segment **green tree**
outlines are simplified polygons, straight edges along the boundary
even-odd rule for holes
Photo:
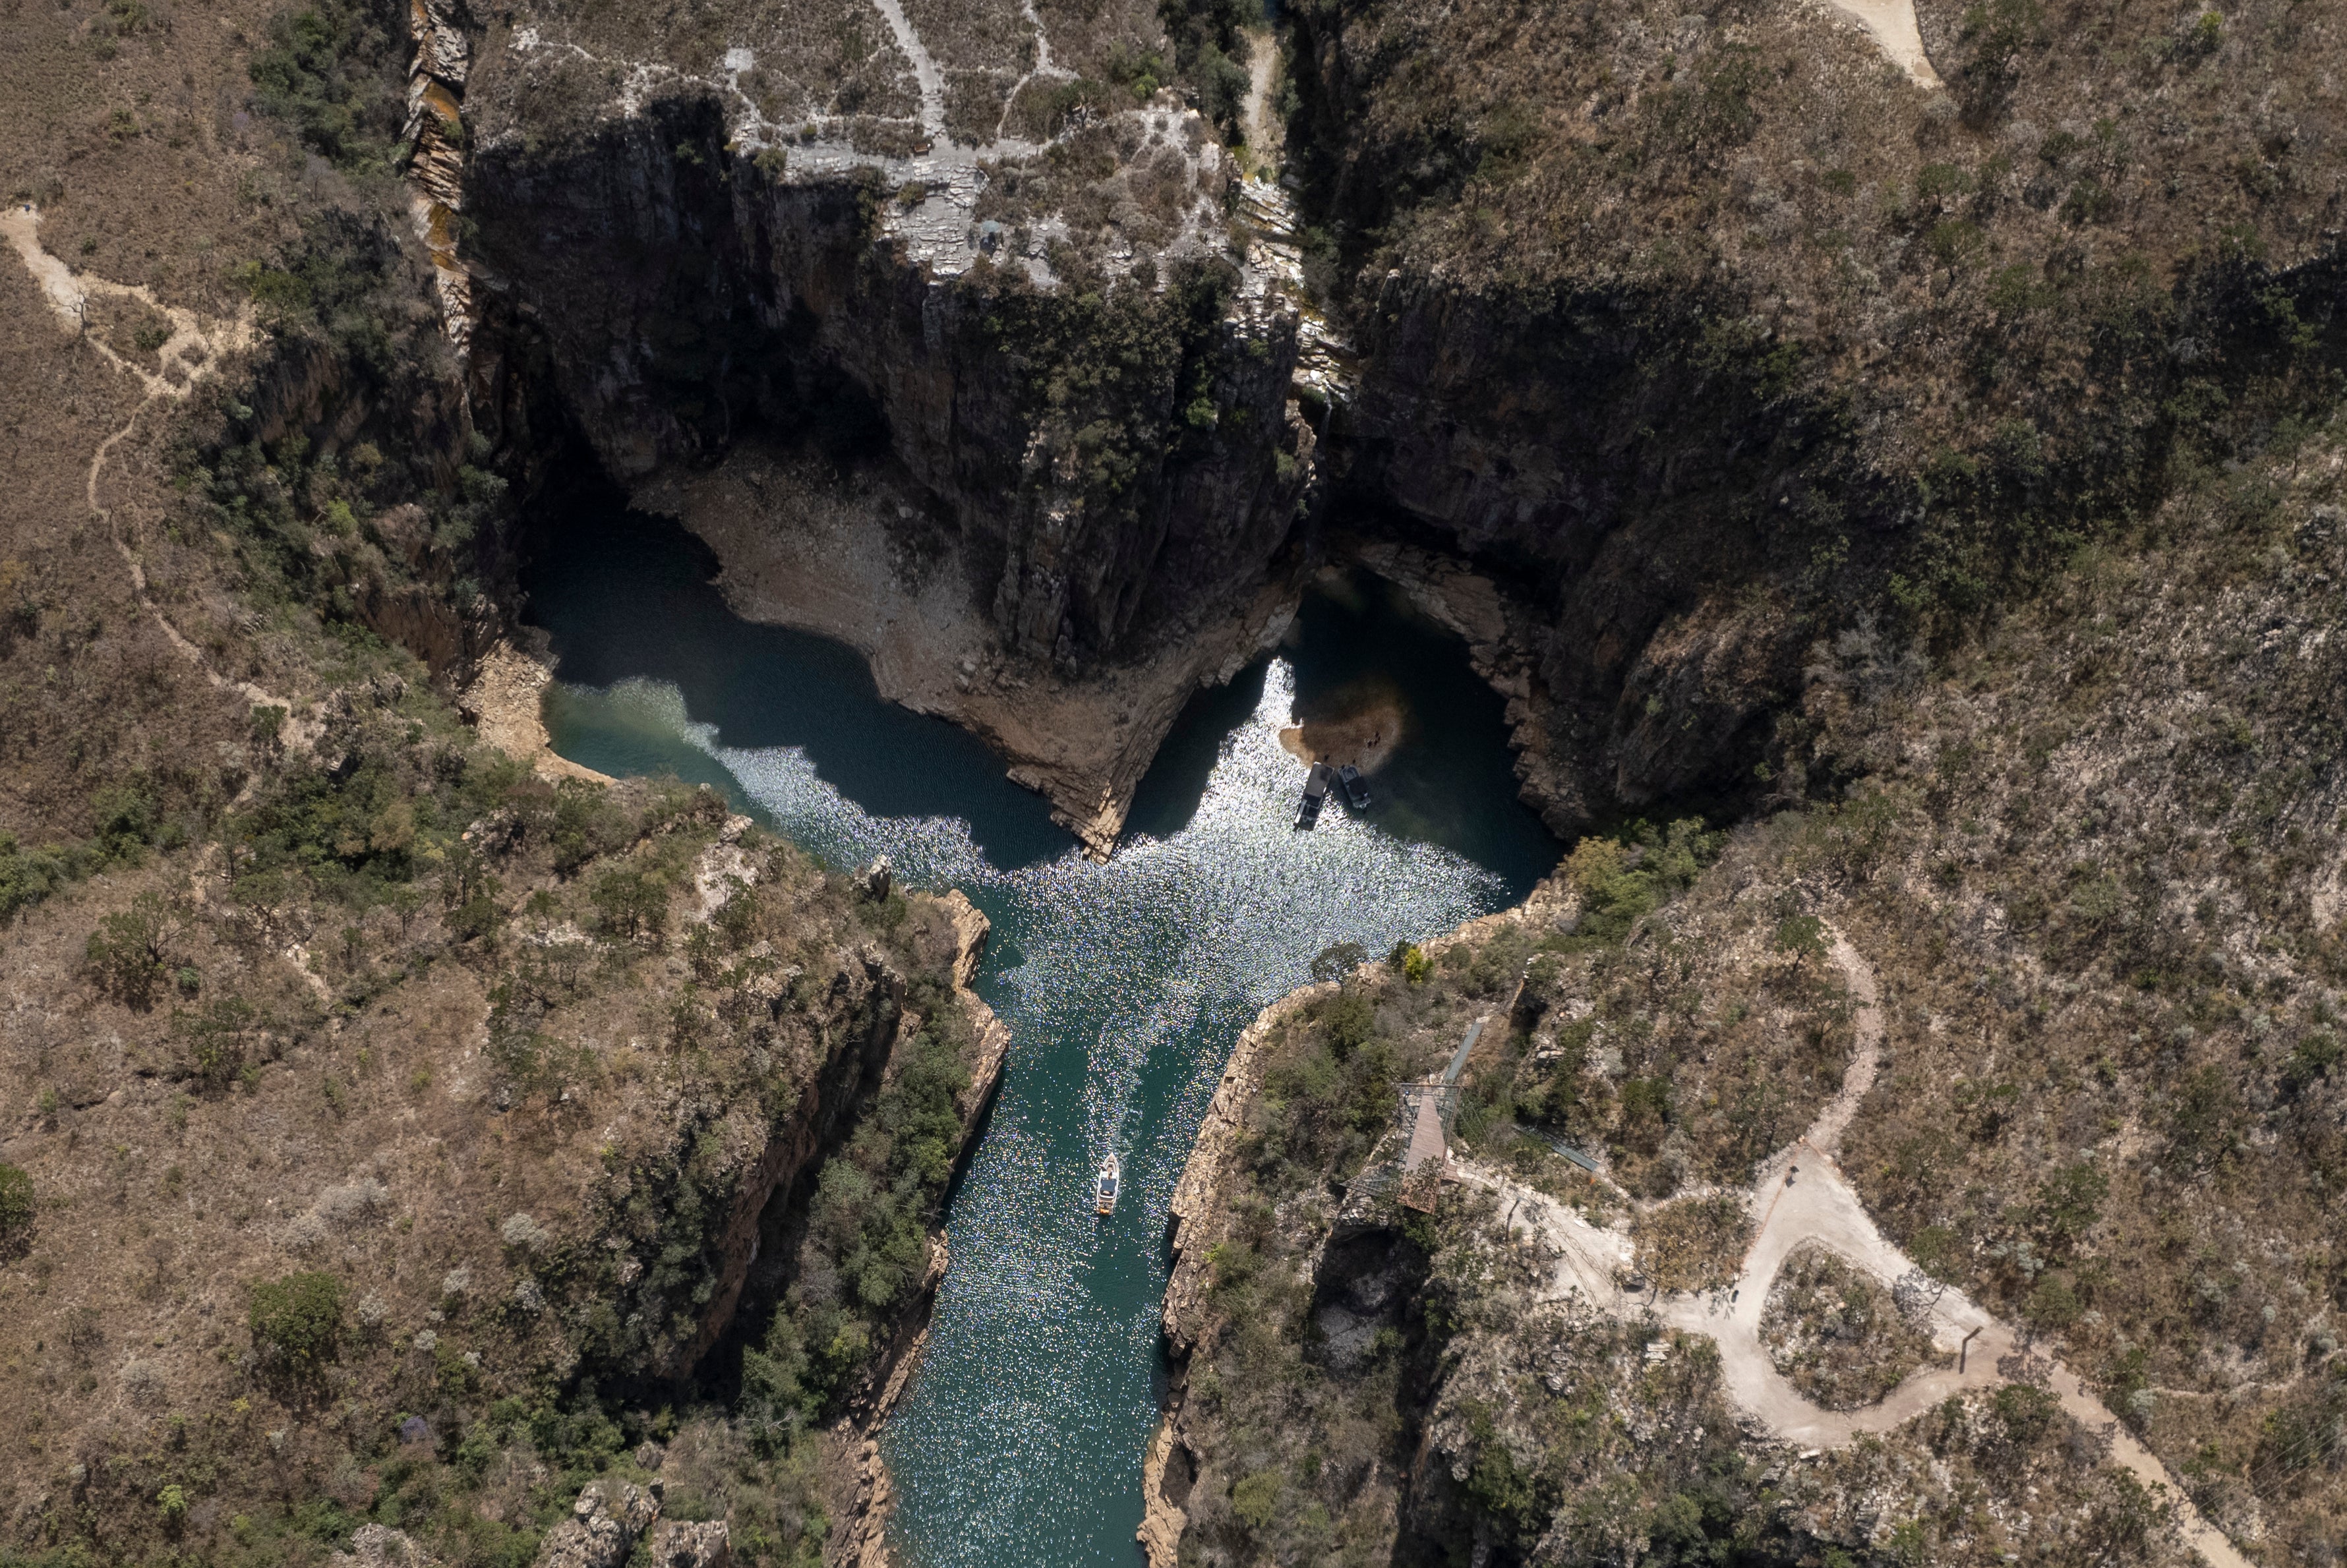
[[[156,991],[169,971],[170,945],[179,933],[179,923],[166,902],[158,894],[141,894],[130,909],[104,917],[85,945],[86,966],[101,989],[130,1007],[143,1010],[151,1004]]]
[[[1266,1469],[1246,1476],[1234,1486],[1232,1494],[1234,1512],[1253,1530],[1261,1531],[1269,1526],[1276,1516],[1283,1480],[1277,1471]]]
[[[398,135],[404,112],[399,77],[389,63],[402,58],[402,44],[383,23],[394,12],[352,0],[320,0],[272,18],[266,46],[255,53],[249,68],[261,108],[290,123],[304,143],[339,166],[349,169],[386,159]]]
[[[255,1352],[266,1367],[302,1380],[313,1377],[339,1358],[343,1286],[335,1275],[319,1270],[293,1274],[252,1286],[249,1313],[249,1326]]]
[[[655,876],[644,870],[618,866],[598,876],[589,886],[589,897],[606,931],[632,940],[644,936],[657,938],[665,927],[668,901],[666,886]]]
[[[1341,979],[1354,968],[1368,960],[1368,953],[1359,943],[1345,942],[1327,948],[1312,960],[1310,973],[1315,982],[1325,983]]]
[[[1791,965],[1797,968],[1805,960],[1824,961],[1827,952],[1821,919],[1812,915],[1798,915],[1781,921],[1773,935],[1773,945],[1777,951],[1787,954]]]

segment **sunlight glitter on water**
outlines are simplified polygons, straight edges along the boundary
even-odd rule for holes
[[[1163,838],[1136,834],[1104,865],[1074,853],[1006,870],[989,863],[966,820],[939,816],[874,817],[825,780],[801,747],[736,748],[692,717],[677,686],[644,679],[560,692],[560,733],[681,742],[712,762],[784,833],[836,866],[887,854],[907,884],[961,887],[995,920],[994,952],[979,987],[1014,1030],[1010,1067],[1000,1100],[948,1219],[951,1261],[922,1367],[883,1440],[900,1497],[893,1535],[909,1566],[1131,1564],[1142,1507],[1139,1464],[1156,1410],[1165,1208],[1232,1043],[1258,1009],[1307,979],[1313,955],[1345,940],[1380,953],[1399,938],[1426,937],[1510,903],[1522,889],[1455,851],[1399,836],[1333,805],[1309,835],[1290,825],[1303,770],[1278,741],[1295,702],[1294,671],[1275,661],[1254,710],[1225,736],[1188,822]],[[1089,1200],[1091,1173],[1111,1148],[1124,1160],[1124,1199],[1113,1219],[1096,1220]]]

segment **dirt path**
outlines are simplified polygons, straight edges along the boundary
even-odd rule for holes
[[[1911,1259],[1882,1235],[1835,1162],[1836,1152],[1878,1074],[1884,1026],[1873,970],[1839,933],[1829,954],[1857,1002],[1855,1047],[1841,1089],[1799,1139],[1763,1165],[1745,1200],[1758,1217],[1753,1240],[1736,1278],[1725,1292],[1662,1295],[1625,1291],[1619,1281],[1629,1273],[1633,1245],[1625,1230],[1593,1225],[1578,1213],[1481,1166],[1459,1164],[1461,1180],[1493,1191],[1508,1202],[1509,1223],[1531,1225],[1557,1257],[1553,1295],[1577,1295],[1614,1317],[1650,1316],[1683,1331],[1710,1336],[1719,1347],[1724,1385],[1731,1399],[1786,1441],[1819,1449],[1844,1447],[1860,1435],[1896,1429],[1955,1393],[1998,1387],[2024,1359],[2016,1333],[1952,1286],[1941,1291],[1928,1311],[1935,1345],[1963,1357],[1961,1367],[1927,1369],[1912,1375],[1875,1405],[1850,1411],[1829,1411],[1807,1399],[1774,1366],[1758,1333],[1768,1290],[1786,1257],[1804,1244],[1821,1244],[1889,1286],[1919,1272]],[[2067,1414],[2110,1442],[2110,1458],[2174,1507],[2182,1536],[2215,1568],[2249,1568],[2239,1552],[2199,1513],[2165,1466],[2117,1422],[2075,1373],[2056,1360],[2044,1378]]]
[[[1917,86],[1934,90],[1944,86],[1925,52],[1912,0],[1829,0],[1833,9],[1860,23],[1873,37],[1886,56],[1901,68]]]
[[[233,679],[214,668],[154,602],[138,550],[122,534],[102,496],[103,472],[116,447],[135,432],[139,418],[155,402],[184,400],[203,379],[218,373],[229,354],[251,345],[257,335],[250,306],[233,319],[208,320],[193,311],[163,303],[145,285],[128,285],[73,270],[39,243],[40,212],[30,204],[12,204],[0,217],[0,231],[41,289],[61,327],[92,348],[109,364],[141,382],[146,394],[122,426],[99,444],[86,471],[86,502],[123,559],[137,600],[175,649],[217,690],[237,695],[254,707],[275,706],[288,714],[279,738],[291,749],[308,749],[320,729],[314,719],[253,682]],[[87,330],[90,302],[101,299],[132,300],[169,320],[173,333],[157,351],[158,370],[149,370]]]
[[[1032,0],[1021,0],[1022,15],[1032,29],[1036,54],[1032,67],[1016,82],[1004,100],[1004,107],[993,134],[994,143],[1001,146],[1010,115],[1021,94],[1029,85],[1039,78],[1052,79],[1072,78],[1074,74],[1052,64],[1047,32]]]
[[[898,0],[871,0],[889,26],[897,44],[912,67],[919,93],[919,122],[923,132],[939,141],[947,139],[943,74],[927,48]]]
[[[1277,156],[1284,142],[1284,127],[1270,116],[1268,99],[1280,59],[1276,36],[1267,29],[1248,34],[1248,67],[1250,84],[1240,119],[1250,159],[1268,174],[1276,174]]]

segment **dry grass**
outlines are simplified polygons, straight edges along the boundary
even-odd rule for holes
[[[1681,1198],[1641,1211],[1631,1224],[1637,1273],[1656,1289],[1679,1292],[1722,1289],[1732,1281],[1739,1269],[1753,1231],[1753,1220],[1742,1199],[1730,1195]]]
[[[1934,1350],[1928,1330],[1907,1318],[1881,1283],[1823,1246],[1811,1244],[1796,1249],[1785,1261],[1769,1289],[1759,1333],[1774,1365],[1807,1398],[1827,1409],[1853,1409],[1879,1402],[1911,1373],[1928,1365],[1952,1363],[1953,1358]]]
[[[1850,1134],[1845,1159],[1870,1209],[1904,1246],[1996,1309],[2046,1332],[2238,1535],[2256,1528],[2301,1542],[2337,1530],[2338,1448],[2274,1434],[2325,1430],[2347,1288],[2334,1216],[2347,1171],[2338,892],[2342,804],[2332,765],[2334,665],[2328,586],[2347,568],[2337,497],[2346,460],[2335,429],[2189,485],[2124,549],[2084,550],[2045,594],[1925,680],[1879,641],[1855,635],[1814,654],[1807,706],[1817,737],[1808,763],[1857,780],[1844,806],[1787,819],[1752,842],[1778,878],[1822,881],[1885,986],[1887,1069]]]
[[[32,911],[0,950],[0,1158],[32,1174],[38,1214],[30,1245],[0,1274],[0,1381],[19,1415],[0,1436],[0,1512],[15,1543],[84,1540],[115,1562],[147,1553],[165,1522],[149,1504],[167,1481],[189,1491],[188,1544],[220,1543],[231,1515],[337,1500],[346,1524],[419,1475],[465,1517],[532,1532],[565,1501],[562,1451],[490,1418],[498,1399],[544,1400],[600,1368],[683,1373],[719,1275],[747,1266],[747,1241],[725,1254],[723,1227],[756,1218],[751,1174],[775,1138],[815,1155],[818,1082],[891,1015],[873,965],[936,982],[957,951],[949,915],[932,899],[871,907],[786,846],[742,841],[758,886],[725,929],[748,958],[602,933],[589,886],[615,863],[679,886],[710,845],[723,808],[633,785],[615,791],[620,842],[573,879],[554,873],[545,786],[523,781],[487,840],[507,922],[498,936],[466,937],[442,898],[354,907],[299,891],[264,898],[252,871],[232,889],[216,843],[99,876]],[[343,1287],[342,1348],[311,1378],[275,1370],[245,1321],[256,1285],[301,1271],[330,1272]],[[85,955],[106,917],[159,910],[166,958],[148,995],[101,991]],[[408,1412],[427,1418],[449,1457],[466,1430],[496,1463],[433,1480],[432,1448],[408,1452],[395,1430]],[[224,1004],[246,1009],[228,1061],[207,1071],[195,1025]],[[91,1520],[61,1501],[66,1468],[78,1463],[102,1507]],[[367,733],[379,748],[409,723],[396,709]],[[425,740],[408,761],[428,781],[438,743]],[[318,1550],[296,1533],[276,1545],[292,1562]],[[687,920],[692,894],[669,891],[672,927]]]

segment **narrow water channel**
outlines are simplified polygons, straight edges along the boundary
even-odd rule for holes
[[[1308,598],[1286,645],[1226,688],[1194,699],[1143,784],[1124,841],[1108,864],[1089,863],[984,747],[955,728],[881,702],[857,654],[821,639],[739,620],[708,580],[715,563],[676,526],[605,505],[572,503],[528,582],[532,618],[552,632],[563,678],[548,693],[547,722],[561,753],[614,775],[669,770],[712,784],[819,856],[845,866],[885,852],[911,884],[960,886],[995,922],[978,988],[1015,1031],[1004,1090],[948,1219],[952,1258],[926,1358],[883,1441],[900,1496],[893,1531],[905,1568],[1132,1568],[1141,1512],[1140,1460],[1158,1405],[1166,1205],[1230,1047],[1256,1010],[1307,979],[1313,956],[1341,941],[1379,951],[1516,902],[1553,865],[1560,848],[1516,796],[1498,697],[1473,678],[1460,643],[1408,614],[1382,585],[1358,584]],[[1370,778],[1373,804],[1358,815],[1333,802],[1314,833],[1290,826],[1305,768],[1278,738],[1293,721],[1368,712],[1391,754]],[[1112,1220],[1092,1215],[1090,1177],[1111,1149],[1123,1161],[1126,1194]]]

